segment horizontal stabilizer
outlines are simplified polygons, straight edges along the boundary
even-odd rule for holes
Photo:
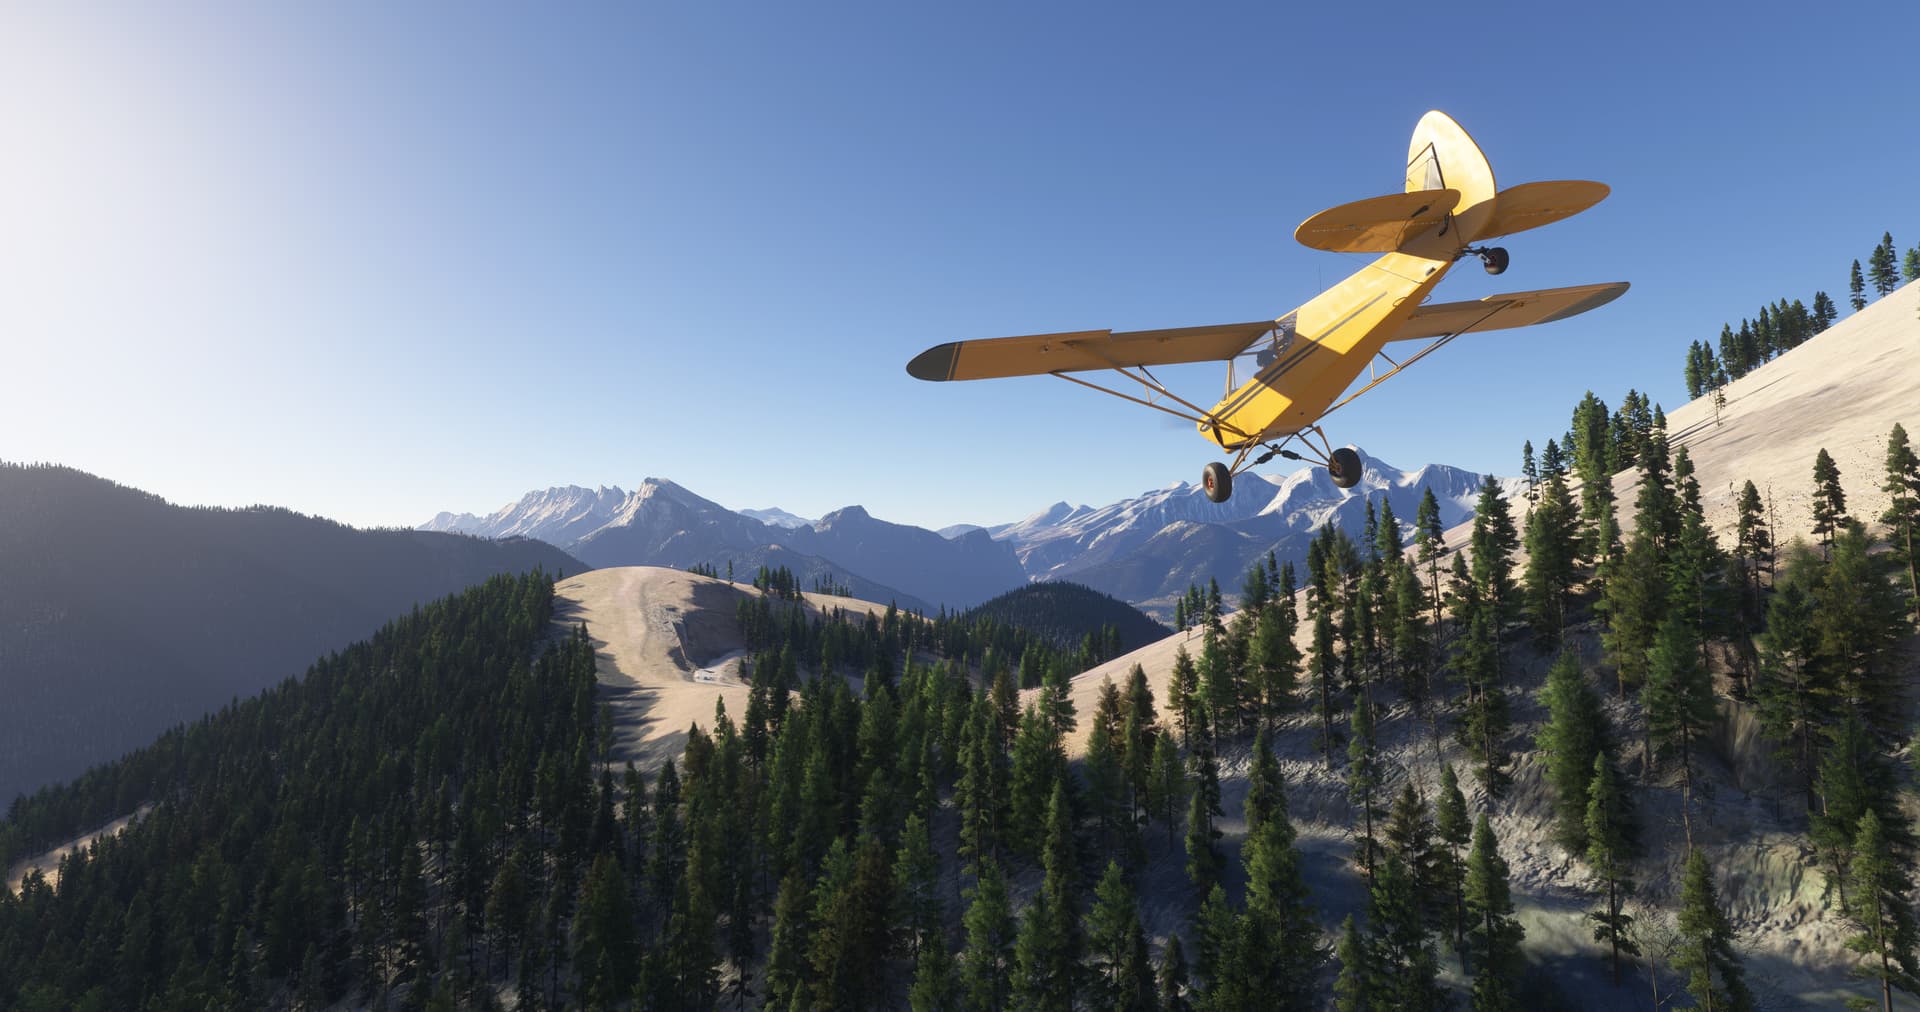
[[[1494,214],[1478,238],[1487,239],[1516,233],[1559,221],[1592,207],[1610,194],[1610,187],[1603,183],[1580,180],[1561,180],[1527,183],[1501,190],[1496,197]]]
[[[1142,366],[1201,362],[1232,359],[1277,325],[1271,319],[1247,323],[1118,333],[1105,330],[1035,335],[947,343],[928,349],[910,361],[906,369],[912,377],[931,381],[970,380]]]
[[[1628,282],[1616,282],[1489,296],[1481,300],[1427,305],[1416,310],[1391,340],[1409,340],[1452,336],[1468,331],[1504,329],[1554,322],[1591,310],[1614,300],[1628,289]]]
[[[1341,205],[1321,212],[1306,220],[1296,229],[1295,238],[1309,248],[1348,253],[1372,253],[1397,251],[1408,241],[1441,222],[1460,200],[1460,192],[1452,189],[1433,189],[1376,197]]]

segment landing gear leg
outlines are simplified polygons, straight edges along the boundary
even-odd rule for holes
[[[1232,472],[1225,464],[1218,462],[1210,462],[1203,468],[1202,487],[1209,500],[1216,503],[1225,503],[1232,495]]]

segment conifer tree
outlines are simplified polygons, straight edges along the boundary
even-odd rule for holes
[[[913,1012],[958,1012],[962,1007],[960,986],[955,974],[956,969],[953,957],[944,944],[934,944],[922,948],[916,958],[913,977],[908,994],[908,1003]]]
[[[1662,624],[1649,657],[1647,683],[1642,695],[1650,741],[1663,753],[1677,754],[1682,780],[1682,813],[1688,844],[1692,845],[1691,812],[1695,762],[1701,741],[1716,712],[1710,674],[1700,662],[1695,634],[1678,618],[1670,618]]]
[[[1157,995],[1160,1008],[1166,1012],[1188,1012],[1192,1007],[1187,998],[1189,983],[1189,970],[1179,934],[1175,933],[1170,936],[1163,952],[1157,976]]]
[[[1611,973],[1614,985],[1620,984],[1620,958],[1622,953],[1637,955],[1639,950],[1630,933],[1633,917],[1624,912],[1624,903],[1635,887],[1630,875],[1633,846],[1630,801],[1608,757],[1601,752],[1594,757],[1584,828],[1587,841],[1586,860],[1594,874],[1603,884],[1602,906],[1597,910],[1588,912],[1587,917],[1595,922],[1594,940],[1609,944]]]
[[[1881,490],[1888,495],[1888,505],[1880,520],[1888,526],[1894,555],[1903,568],[1910,606],[1916,621],[1920,621],[1920,552],[1915,551],[1920,540],[1915,529],[1920,527],[1920,456],[1913,450],[1903,427],[1897,422],[1890,433],[1885,463],[1885,476]]]
[[[1173,716],[1182,744],[1191,749],[1194,743],[1193,732],[1196,710],[1200,704],[1198,693],[1198,670],[1183,643],[1177,649],[1173,668],[1170,675],[1168,692],[1169,696],[1168,707]]]
[[[1550,715],[1536,736],[1537,747],[1546,754],[1546,778],[1554,793],[1555,839],[1571,854],[1581,854],[1587,849],[1586,826],[1594,761],[1609,749],[1605,716],[1574,653],[1562,653],[1550,668],[1540,696]]]
[[[1170,733],[1163,729],[1157,738],[1149,776],[1149,809],[1165,822],[1169,847],[1173,842],[1177,816],[1186,800],[1186,781],[1184,769]]]
[[[1540,493],[1538,502],[1528,515],[1525,541],[1528,557],[1525,573],[1525,610],[1541,648],[1549,651],[1557,647],[1565,626],[1569,599],[1576,577],[1578,518],[1569,491],[1558,474],[1550,475]]]
[[[1812,623],[1813,602],[1799,580],[1780,589],[1767,608],[1767,623],[1759,638],[1760,671],[1755,688],[1759,719],[1769,738],[1778,743],[1774,756],[1787,762],[1801,774],[1807,812],[1817,807],[1813,786],[1816,730],[1826,725],[1832,712],[1832,687],[1824,669],[1816,661],[1818,642]]]
[[[1519,947],[1525,931],[1513,915],[1506,862],[1501,858],[1487,818],[1483,812],[1476,821],[1466,875],[1466,902],[1473,927],[1468,934],[1474,972],[1473,996],[1475,1009],[1490,1012],[1518,1009],[1517,982],[1523,963]]]
[[[1416,515],[1414,538],[1419,562],[1426,569],[1429,606],[1432,619],[1431,628],[1438,636],[1442,620],[1442,603],[1439,561],[1447,552],[1438,503],[1430,487],[1423,485],[1422,496]]]
[[[1905,609],[1889,578],[1886,554],[1874,554],[1863,526],[1853,521],[1836,537],[1828,564],[1822,568],[1811,617],[1818,663],[1827,670],[1839,695],[1883,740],[1892,741],[1904,733],[1905,682],[1896,674],[1896,643],[1907,630]]]
[[[1735,556],[1741,561],[1748,587],[1755,592],[1749,596],[1756,607],[1762,599],[1757,592],[1764,585],[1762,577],[1772,574],[1773,548],[1772,537],[1758,490],[1749,479],[1744,484],[1738,497]],[[1757,624],[1757,613],[1749,616],[1749,625]]]
[[[1044,890],[1027,907],[1020,921],[1014,949],[1014,967],[1011,984],[1013,1007],[1040,1012],[1071,1012],[1074,978],[1066,971],[1068,963],[1064,940],[1056,933],[1060,919]]]
[[[1368,964],[1374,975],[1369,986],[1378,1008],[1436,1010],[1446,1005],[1445,993],[1438,982],[1438,967],[1424,919],[1415,883],[1396,857],[1387,856],[1369,889]]]
[[[1079,859],[1074,834],[1074,817],[1065,782],[1056,782],[1049,802],[1042,862],[1045,874],[1043,889],[1051,904],[1055,920],[1051,930],[1057,941],[1066,969],[1062,971],[1069,986],[1074,982],[1070,966],[1077,965],[1086,942],[1081,934],[1077,898],[1080,879]]]
[[[1920,279],[1920,245],[1916,245],[1907,251],[1902,264],[1902,279],[1909,282]]]
[[[1468,816],[1467,806],[1451,763],[1442,766],[1441,781],[1435,804],[1435,830],[1440,844],[1435,850],[1434,875],[1435,890],[1447,903],[1449,911],[1442,921],[1451,925],[1456,951],[1464,952],[1466,924],[1464,848],[1471,842],[1472,823]]]
[[[1135,894],[1118,862],[1110,861],[1095,893],[1095,902],[1088,916],[1086,928],[1094,978],[1094,1007],[1119,1010],[1147,1009],[1153,1006],[1153,970],[1146,960],[1146,943]]]
[[[1434,824],[1426,802],[1416,791],[1412,780],[1404,782],[1390,809],[1384,828],[1383,850],[1396,856],[1408,871],[1426,902],[1425,909],[1430,922],[1446,923],[1445,895],[1441,887],[1440,854],[1437,848]]]
[[[1369,882],[1374,880],[1377,860],[1381,850],[1374,824],[1385,816],[1380,792],[1384,776],[1376,747],[1372,708],[1363,693],[1355,696],[1348,753],[1349,762],[1346,777],[1349,801],[1356,807],[1356,863],[1364,872]]]
[[[992,1012],[1007,1009],[1010,995],[1008,980],[1012,969],[1015,929],[1002,874],[997,864],[989,859],[981,861],[972,899],[964,920],[967,941],[961,976],[962,988],[970,1008]]]
[[[1876,247],[1871,256],[1869,273],[1875,291],[1881,296],[1889,295],[1899,284],[1899,276],[1897,268],[1897,249],[1889,232],[1884,234],[1882,242]]]
[[[1839,895],[1843,909],[1851,905],[1848,893],[1860,819],[1871,810],[1879,819],[1881,836],[1903,861],[1910,861],[1915,849],[1915,836],[1899,802],[1900,772],[1873,742],[1870,732],[1852,711],[1845,711],[1838,727],[1830,732],[1831,740],[1820,762],[1815,786],[1821,805],[1810,817],[1809,836],[1826,863],[1827,881]]]
[[[1245,1007],[1251,998],[1246,989],[1245,952],[1239,933],[1240,923],[1226,897],[1223,888],[1217,882],[1205,891],[1205,899],[1195,916],[1197,948],[1194,970],[1201,983],[1195,1004],[1204,1009]]]
[[[1236,934],[1246,956],[1240,962],[1246,991],[1268,1007],[1303,1010],[1313,1006],[1315,975],[1328,954],[1322,947],[1295,841],[1297,836],[1288,816],[1285,796],[1269,755],[1266,763],[1272,784],[1256,811],[1252,792],[1248,799],[1248,834],[1241,850],[1248,877],[1244,913]]]
[[[1674,968],[1688,974],[1687,990],[1698,1007],[1713,1012],[1745,1012],[1752,1009],[1752,998],[1745,985],[1743,965],[1733,947],[1733,931],[1717,898],[1704,852],[1694,849],[1689,855],[1682,883],[1681,904],[1678,919],[1679,944],[1672,960]]]
[[[1845,494],[1841,484],[1840,472],[1830,455],[1823,447],[1818,453],[1814,467],[1813,524],[1812,530],[1824,549],[1830,550],[1834,537],[1848,522]]]
[[[939,859],[933,848],[927,819],[915,812],[907,817],[893,866],[895,895],[897,899],[897,924],[905,939],[908,953],[917,959],[923,947],[945,947],[942,935],[943,906],[939,892]]]
[[[1341,1012],[1369,1012],[1379,1007],[1372,985],[1379,975],[1370,962],[1370,948],[1357,927],[1353,916],[1349,914],[1343,921],[1336,952],[1340,970],[1335,982],[1336,1008]]]
[[[1857,312],[1865,308],[1867,301],[1864,294],[1865,288],[1865,280],[1862,272],[1860,260],[1855,259],[1852,264],[1849,283],[1850,301],[1853,309]]]
[[[1882,1008],[1888,1012],[1892,1011],[1894,988],[1920,997],[1920,957],[1916,957],[1916,929],[1911,900],[1912,882],[1907,868],[1896,858],[1876,812],[1869,808],[1859,819],[1850,874],[1848,916],[1862,931],[1848,940],[1847,947],[1865,957],[1857,972],[1880,981]]]
[[[582,973],[582,995],[589,1004],[607,1005],[624,998],[633,986],[632,971],[637,965],[638,948],[634,930],[634,917],[628,897],[625,877],[611,854],[603,852],[596,857],[583,889],[582,899],[572,925],[574,966]]]
[[[1829,328],[1837,319],[1837,307],[1829,296],[1823,290],[1815,293],[1813,305],[1813,316],[1814,332],[1819,333]]]
[[[1265,728],[1291,708],[1298,681],[1301,655],[1285,622],[1282,607],[1274,606],[1262,609],[1255,621],[1249,656],[1257,703],[1258,726]]]
[[[1334,673],[1337,663],[1334,651],[1334,631],[1329,609],[1321,607],[1315,616],[1310,669],[1318,688],[1318,703],[1316,708],[1320,718],[1321,730],[1319,740],[1325,766],[1330,772],[1333,768],[1334,719],[1333,687]]]
[[[1221,862],[1213,842],[1222,834],[1215,828],[1214,817],[1223,813],[1220,806],[1217,768],[1210,752],[1203,750],[1194,756],[1194,782],[1189,803],[1186,834],[1187,874],[1199,895],[1205,896],[1218,880]]]
[[[1634,532],[1626,550],[1617,563],[1606,568],[1604,598],[1600,606],[1605,619],[1601,638],[1607,660],[1616,670],[1618,695],[1624,699],[1629,688],[1645,683],[1648,653],[1670,596],[1662,565],[1662,550],[1655,527],[1642,519]]]

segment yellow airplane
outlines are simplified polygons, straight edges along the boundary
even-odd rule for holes
[[[1441,111],[1428,112],[1411,137],[1404,192],[1353,202],[1314,215],[1296,229],[1295,239],[1314,249],[1384,255],[1288,315],[1270,321],[1134,332],[1084,331],[945,343],[913,357],[906,370],[919,380],[944,381],[1048,374],[1192,421],[1206,438],[1234,456],[1231,463],[1211,462],[1203,469],[1202,486],[1214,503],[1229,499],[1234,476],[1278,456],[1323,464],[1336,485],[1349,489],[1361,479],[1363,465],[1353,448],[1333,448],[1318,424],[1323,418],[1463,333],[1553,322],[1596,308],[1626,292],[1624,281],[1499,295],[1472,302],[1423,304],[1452,266],[1469,255],[1479,258],[1488,274],[1500,274],[1509,263],[1506,249],[1474,244],[1552,223],[1588,209],[1610,193],[1606,184],[1589,181],[1534,182],[1499,190],[1484,154],[1462,127]],[[1153,365],[1226,361],[1226,395],[1209,410],[1170,392],[1148,369]],[[1107,368],[1144,388],[1144,397],[1100,385],[1070,374]],[[1389,341],[1429,342],[1397,360],[1385,352]],[[1371,367],[1368,383],[1345,393]],[[1252,377],[1236,384],[1236,373],[1250,369]]]

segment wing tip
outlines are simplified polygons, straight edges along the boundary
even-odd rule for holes
[[[909,375],[920,380],[938,382],[947,381],[952,378],[958,356],[959,342],[953,342],[932,347],[914,357],[907,365],[906,369]]]
[[[1609,283],[1567,308],[1540,321],[1542,324],[1560,321],[1590,311],[1615,300],[1627,291],[1630,286],[1628,282]]]

